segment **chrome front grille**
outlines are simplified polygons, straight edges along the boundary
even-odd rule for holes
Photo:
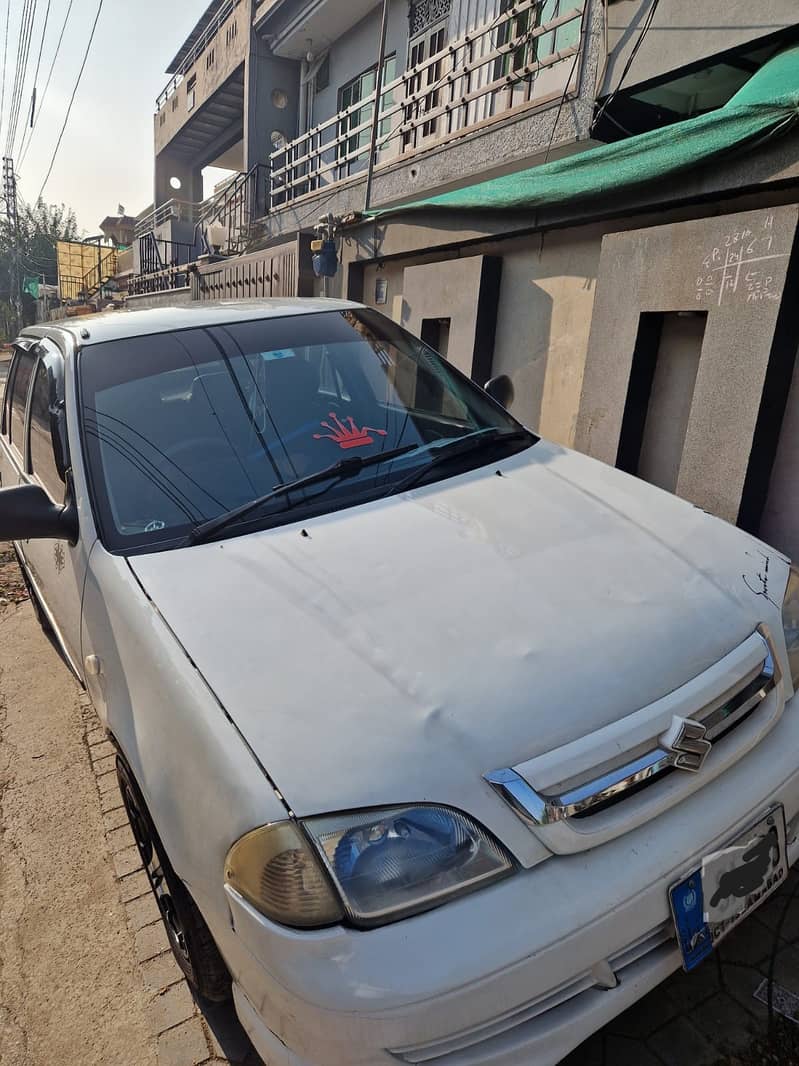
[[[712,748],[754,715],[782,680],[768,630],[760,626],[756,635],[762,654],[757,665],[751,668],[729,688],[685,718],[674,716],[668,726],[635,750],[622,752],[615,764],[596,767],[558,791],[537,790],[517,767],[488,772],[484,777],[526,823],[535,828],[570,820],[587,820],[630,798],[677,770],[699,773]]]

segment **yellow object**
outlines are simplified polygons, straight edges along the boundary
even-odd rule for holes
[[[57,245],[57,258],[60,296],[62,300],[74,300],[82,296],[92,295],[107,280],[117,273],[117,253],[114,247],[88,243],[59,241]]]

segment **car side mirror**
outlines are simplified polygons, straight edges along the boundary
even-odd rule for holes
[[[510,407],[514,400],[515,394],[514,386],[510,377],[504,373],[489,380],[484,387],[486,392],[498,403],[506,409]]]
[[[41,487],[34,485],[23,485],[0,490],[0,540],[58,539],[76,543],[78,534],[77,512],[73,502],[61,507],[53,503]]]

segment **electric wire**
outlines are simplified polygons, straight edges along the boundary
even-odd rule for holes
[[[44,89],[40,98],[33,124],[27,134],[27,143],[23,142],[20,155],[19,166],[21,168],[26,157],[41,114],[61,47],[74,2],[74,0],[70,0],[67,9],[57,42],[54,54],[52,58]]]
[[[19,34],[17,40],[17,45],[14,72],[8,116],[6,124],[6,138],[4,156],[10,156],[10,136],[13,124],[15,110],[18,91],[19,76],[21,68],[21,58],[26,26],[31,0],[25,0],[20,17]]]
[[[9,133],[9,146],[6,154],[13,157],[23,96],[30,50],[38,0],[32,0],[28,7],[29,14],[27,22],[22,28],[24,39],[21,34],[20,42],[22,46],[17,95],[15,107],[13,113],[13,121]]]
[[[104,3],[104,0],[99,0],[98,6],[83,58],[69,102],[62,127],[46,173],[37,197],[37,201],[41,198],[53,169],[71,113],[74,102],[88,58]]]
[[[596,128],[598,123],[619,92],[646,37],[653,22],[660,0],[652,0],[652,5],[642,26],[641,31],[629,55],[615,89],[607,98],[599,109],[592,124],[592,130]]]
[[[3,64],[2,67],[2,81],[0,89],[0,132],[2,131],[6,91],[6,77],[8,44],[11,0],[7,0],[6,11],[6,21],[4,39]]]
[[[48,24],[51,5],[51,0],[47,0],[47,6],[39,44],[39,49],[33,83],[30,116],[30,123],[32,127],[35,116],[36,100],[36,92],[45,37]],[[21,149],[25,135],[23,131],[23,138],[20,147]]]

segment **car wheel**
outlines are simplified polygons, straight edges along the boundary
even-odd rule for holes
[[[213,1002],[224,1002],[231,997],[231,978],[207,925],[185,886],[173,869],[150,817],[140,791],[131,772],[121,757],[116,758],[117,774],[123,801],[150,886],[155,896],[173,953],[187,980],[198,995]]]

